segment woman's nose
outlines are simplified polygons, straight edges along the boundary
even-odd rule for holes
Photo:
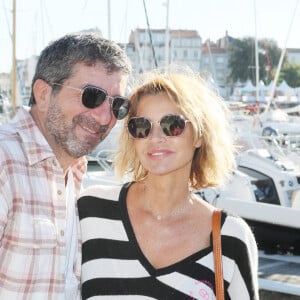
[[[157,122],[156,122],[152,124],[152,128],[150,133],[149,136],[150,138],[165,139],[166,137],[166,136],[163,131],[159,123]]]

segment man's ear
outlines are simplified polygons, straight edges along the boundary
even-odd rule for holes
[[[37,79],[34,84],[33,87],[33,91],[36,102],[36,105],[39,111],[44,112],[48,110],[48,108],[50,101],[52,89],[50,85],[43,80],[41,79]]]

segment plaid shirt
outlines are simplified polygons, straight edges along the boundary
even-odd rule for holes
[[[9,299],[13,300],[22,299],[38,300],[51,299],[64,299],[65,283],[66,247],[65,239],[66,219],[65,180],[62,168],[44,137],[39,130],[28,111],[21,107],[14,119],[9,123],[0,126],[0,299]],[[81,158],[71,167],[73,171],[77,197],[80,191],[82,177],[86,170],[86,158]],[[76,263],[74,269],[78,282],[80,277],[81,255],[81,244],[79,232],[77,232],[78,242],[78,250]]]

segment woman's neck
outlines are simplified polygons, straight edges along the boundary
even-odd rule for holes
[[[140,184],[142,184],[142,196],[143,206],[144,210],[150,214],[154,218],[160,221],[170,219],[174,219],[179,217],[188,211],[193,203],[192,192],[190,191],[188,186],[180,185],[182,186],[175,185],[169,186],[166,182],[163,186],[161,182],[155,182],[146,180]]]

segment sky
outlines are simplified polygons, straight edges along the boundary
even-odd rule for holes
[[[280,48],[300,48],[300,7],[299,0],[169,0],[169,10],[167,10],[167,0],[16,0],[16,53],[17,59],[24,59],[37,54],[51,41],[65,34],[98,27],[104,36],[118,42],[127,42],[131,31],[137,28],[147,28],[147,21],[145,16],[144,1],[145,3],[150,27],[154,29],[164,29],[167,25],[171,29],[186,29],[197,30],[203,42],[208,39],[215,41],[224,36],[227,30],[229,35],[236,38],[251,37],[274,39]],[[12,30],[12,6],[13,0],[0,0],[0,72],[9,72],[11,68],[12,50],[11,34]]]

